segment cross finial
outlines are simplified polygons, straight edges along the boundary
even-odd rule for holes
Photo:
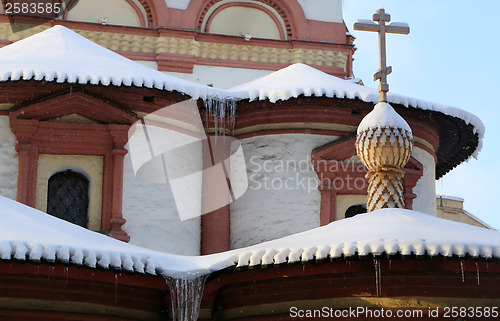
[[[386,66],[386,44],[385,37],[386,33],[408,34],[410,31],[408,24],[404,23],[392,23],[386,26],[386,22],[390,22],[390,15],[386,13],[384,9],[380,8],[373,14],[373,20],[358,19],[354,25],[354,30],[369,31],[379,32],[379,49],[380,53],[379,60],[379,68],[373,77],[376,80],[380,79],[379,89],[378,90],[380,94],[380,102],[387,102],[387,93],[389,90],[389,86],[387,82],[387,75],[391,73],[392,68]],[[377,25],[374,21],[380,22]]]

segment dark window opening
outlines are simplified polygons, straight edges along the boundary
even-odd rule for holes
[[[360,205],[355,205],[351,206],[346,210],[345,214],[345,218],[349,218],[354,216],[358,214],[362,214],[367,212],[366,205],[364,205],[358,204]]]
[[[56,173],[49,179],[48,186],[47,213],[75,224],[83,227],[87,227],[88,218],[89,188],[89,181],[84,175],[70,170],[67,171]]]

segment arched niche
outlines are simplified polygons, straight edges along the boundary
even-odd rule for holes
[[[292,14],[288,9],[286,5],[274,0],[242,0],[238,1],[224,0],[211,0],[206,2],[199,16],[198,29],[203,32],[229,35],[236,36],[243,36],[250,33],[252,38],[280,39],[283,40],[294,38],[294,27]]]
[[[64,20],[78,21],[96,23],[141,27],[151,27],[153,20],[151,15],[151,11],[146,1],[134,0],[108,0],[104,1],[98,0],[87,0],[83,1],[73,0],[69,2],[64,15]]]
[[[250,3],[241,3],[238,4],[222,6],[212,14],[206,25],[205,31],[210,33],[237,36],[249,36],[254,38],[277,39],[282,39],[285,37],[282,26],[279,19],[269,10],[257,5]]]

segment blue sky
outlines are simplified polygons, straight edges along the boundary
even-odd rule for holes
[[[355,76],[362,79],[365,85],[376,88],[378,84],[372,81],[374,73],[378,67],[378,46],[377,33],[354,31],[352,27],[355,19],[370,19],[376,9],[383,7],[391,16],[391,21],[407,22],[410,26],[411,31],[409,35],[387,35],[387,64],[393,67],[393,73],[387,77],[391,91],[397,93],[458,107],[479,116],[485,125],[486,131],[483,148],[477,160],[472,159],[456,168],[436,183],[436,190],[438,194],[460,197],[465,199],[464,208],[471,213],[495,228],[500,229],[500,205],[495,202],[500,199],[500,153],[500,108],[497,97],[500,93],[497,79],[500,75],[499,49],[500,45],[500,32],[497,21],[500,10],[500,1],[493,0],[472,2],[463,0],[403,0],[344,0],[344,19],[348,28],[356,38],[355,43],[357,50],[354,56],[354,70]]]

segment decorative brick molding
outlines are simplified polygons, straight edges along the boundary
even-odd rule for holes
[[[17,200],[34,208],[36,199],[36,184],[38,161],[38,154],[67,155],[97,155],[104,157],[101,220],[101,230],[109,232],[110,236],[128,242],[130,238],[121,228],[125,221],[122,216],[123,162],[124,156],[127,152],[123,146],[127,143],[129,126],[137,120],[134,114],[86,93],[74,90],[70,92],[64,91],[41,100],[30,101],[14,108],[10,114],[10,125],[18,141],[16,148],[19,154],[18,194]],[[84,117],[94,122],[89,124],[56,122],[51,120],[74,114]]]
[[[277,70],[293,63],[305,63],[316,67],[324,71],[338,76],[345,77],[347,71],[351,70],[352,44],[329,44],[298,40],[288,41],[257,39],[250,45],[240,37],[227,36],[197,33],[193,31],[171,30],[159,30],[126,28],[118,32],[110,32],[115,26],[104,26],[91,24],[57,21],[46,24],[62,24],[100,45],[132,59],[157,61],[159,71],[169,71],[191,73],[195,64],[202,65]],[[50,25],[41,25],[13,33],[10,23],[0,23],[0,40],[7,43],[20,40],[50,28]],[[86,30],[81,27],[93,27]]]

